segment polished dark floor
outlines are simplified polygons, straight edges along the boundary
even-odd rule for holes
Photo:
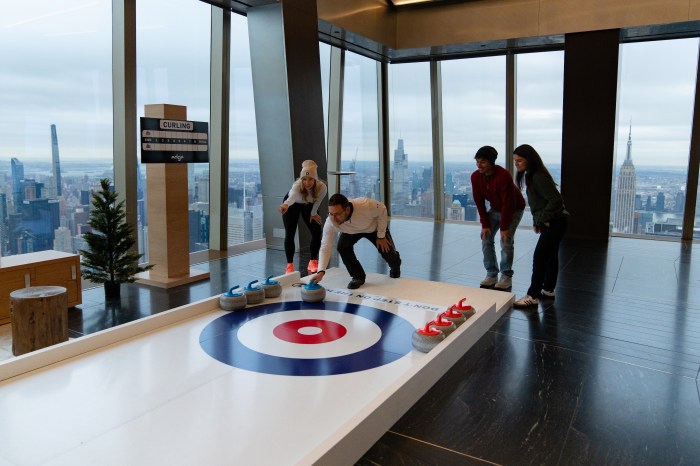
[[[608,244],[564,240],[561,252],[561,271],[556,300],[543,302],[536,310],[509,310],[454,367],[363,456],[358,465],[523,465],[527,464],[560,465],[700,465],[700,246],[649,240],[612,238]],[[259,250],[196,266],[211,271],[210,280],[165,291],[136,284],[123,285],[121,300],[106,303],[101,288],[84,291],[84,304],[69,312],[70,335],[77,337],[218,294],[233,285],[283,273],[285,259],[281,250]],[[393,219],[390,228],[403,259],[402,276],[476,286],[483,276],[478,226]],[[513,290],[519,297],[527,289],[536,234],[520,229],[516,236],[516,258]],[[358,256],[368,272],[388,273],[387,266],[367,241],[359,242]]]

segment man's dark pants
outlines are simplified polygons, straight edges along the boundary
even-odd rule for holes
[[[366,273],[357,258],[354,251],[354,246],[360,239],[365,238],[372,242],[386,262],[387,262],[392,270],[396,269],[400,266],[401,262],[399,253],[396,249],[388,228],[385,237],[388,240],[390,249],[388,252],[382,252],[377,245],[377,232],[351,234],[341,233],[338,240],[337,249],[340,256],[351,277],[364,280],[366,277]]]

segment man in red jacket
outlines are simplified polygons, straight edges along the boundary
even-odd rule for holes
[[[488,146],[483,146],[476,153],[475,157],[477,168],[471,175],[471,180],[473,197],[478,210],[482,228],[481,232],[483,260],[487,273],[486,278],[480,282],[481,287],[509,290],[512,286],[514,247],[514,234],[522,217],[525,206],[525,201],[521,192],[515,184],[511,175],[507,170],[495,163],[498,154],[495,148]],[[500,265],[501,278],[498,280],[499,266],[497,262],[494,241],[496,233],[500,229],[501,258]],[[486,201],[490,203],[487,211]]]

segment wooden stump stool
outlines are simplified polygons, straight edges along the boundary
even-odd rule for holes
[[[19,289],[10,293],[12,337],[12,352],[16,356],[68,340],[67,323],[67,289],[59,286],[38,286]]]

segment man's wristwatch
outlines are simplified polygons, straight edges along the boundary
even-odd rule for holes
[[[326,274],[325,273],[325,270],[321,270],[316,272],[317,274],[322,273]]]

